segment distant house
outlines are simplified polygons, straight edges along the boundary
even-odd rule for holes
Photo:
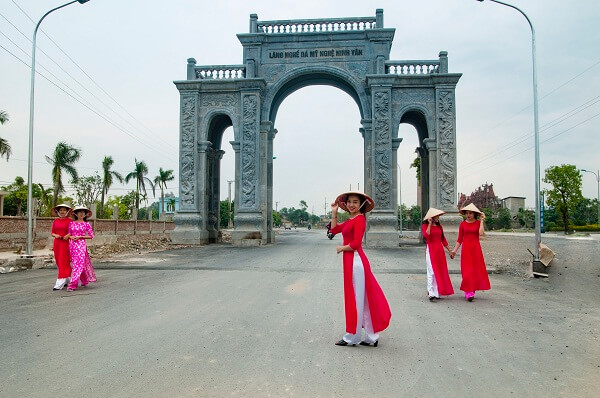
[[[504,208],[508,208],[512,216],[515,216],[519,211],[519,209],[525,209],[525,197],[520,197],[511,196],[501,199],[503,209]]]
[[[165,211],[165,215],[167,218],[171,218],[174,214],[175,212],[179,210],[180,206],[180,202],[179,198],[175,197],[165,197],[164,200]],[[161,203],[159,199],[158,204],[158,214],[160,220],[161,218],[161,214],[162,212]]]
[[[0,216],[3,216],[4,201],[4,197],[8,196],[10,192],[0,190]]]

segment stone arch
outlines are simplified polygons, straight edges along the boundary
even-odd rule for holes
[[[216,109],[208,113],[205,118],[205,123],[201,131],[205,132],[204,137],[206,155],[205,158],[205,166],[203,170],[201,163],[199,171],[204,173],[206,184],[204,192],[206,207],[206,229],[208,233],[208,242],[212,243],[220,241],[220,196],[221,174],[221,161],[222,157],[225,152],[222,148],[222,139],[226,128],[235,126],[230,112]]]
[[[206,132],[206,136],[201,138],[211,142],[214,149],[221,149],[222,145],[222,136],[224,131],[229,127],[234,127],[234,141],[236,138],[236,129],[234,126],[235,117],[227,110],[214,110],[205,115],[205,123],[201,131]]]
[[[279,107],[285,98],[301,88],[313,85],[326,85],[338,88],[350,95],[357,104],[362,119],[370,118],[370,101],[363,84],[359,82],[349,73],[341,69],[334,67],[322,65],[315,65],[296,68],[289,72],[276,82],[269,90],[265,96],[265,104],[263,107],[263,120],[275,121],[277,112]]]
[[[412,124],[418,131],[424,183],[423,207],[434,206],[446,211],[456,213],[456,139],[455,87],[462,74],[448,72],[448,52],[441,51],[437,60],[391,60],[390,55],[395,29],[383,26],[383,10],[377,9],[375,16],[343,18],[261,21],[255,13],[250,15],[249,31],[236,35],[243,47],[242,63],[226,65],[197,65],[194,58],[187,59],[187,78],[174,82],[180,94],[180,208],[174,218],[177,226],[170,236],[177,243],[207,243],[219,239],[210,225],[218,223],[218,188],[213,184],[217,176],[222,144],[222,132],[231,124],[234,129],[234,139],[231,143],[235,154],[235,227],[231,238],[235,245],[258,245],[275,241],[271,218],[273,203],[273,141],[277,133],[274,124],[280,104],[294,91],[310,85],[329,85],[348,93],[357,104],[361,116],[359,130],[364,140],[364,190],[373,196],[379,206],[369,215],[366,241],[369,246],[397,246],[397,150],[402,140],[397,134],[400,123]]]
[[[430,123],[428,123],[428,110],[423,106],[414,104],[401,110],[399,124],[409,124],[415,128],[418,136],[419,146],[416,150],[420,160],[420,192],[418,204],[421,208],[422,215],[424,215],[430,205],[430,198],[431,174],[430,170],[431,166],[429,149],[427,148],[428,143],[433,142],[435,133]]]

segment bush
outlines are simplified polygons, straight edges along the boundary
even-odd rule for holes
[[[576,226],[570,225],[568,229],[570,230],[568,231],[585,232],[600,232],[600,228],[599,228],[598,224],[587,224],[589,225],[580,226]],[[549,231],[557,231],[561,232],[564,231],[564,227],[558,226],[553,226],[551,227],[547,227],[546,230]]]

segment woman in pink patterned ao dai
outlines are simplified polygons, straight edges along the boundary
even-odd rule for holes
[[[76,290],[81,279],[81,286],[86,286],[90,282],[96,282],[96,276],[87,250],[86,239],[91,239],[94,237],[92,227],[87,221],[87,217],[91,215],[91,211],[82,206],[74,209],[74,215],[75,221],[70,223],[68,229],[70,237],[69,244],[69,248],[72,264],[72,271],[71,280],[68,286],[69,291]]]

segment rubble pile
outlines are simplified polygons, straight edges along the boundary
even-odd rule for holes
[[[164,250],[168,248],[173,248],[174,246],[169,239],[164,237],[159,239],[133,240],[125,237],[112,244],[108,244],[100,246],[93,246],[89,248],[90,257],[96,259],[109,257],[115,254],[136,252],[139,253],[158,250]]]

